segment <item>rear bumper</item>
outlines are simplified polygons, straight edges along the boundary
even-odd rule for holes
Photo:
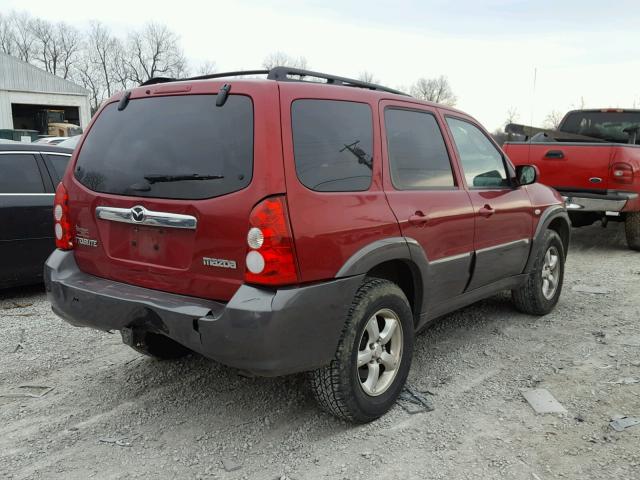
[[[203,355],[230,366],[266,376],[275,376],[314,369],[329,363],[335,352],[347,312],[362,281],[362,276],[349,277],[308,286],[275,290],[261,289],[243,285],[228,303],[224,303],[167,293],[112,281],[87,274],[79,270],[72,252],[57,250],[47,260],[44,273],[47,296],[56,314],[73,325],[106,330],[138,329],[162,334]]]
[[[560,191],[565,201],[565,204],[568,211],[601,212],[618,212],[623,211],[629,202],[635,201],[638,197],[638,193],[610,190],[603,193],[595,193]]]

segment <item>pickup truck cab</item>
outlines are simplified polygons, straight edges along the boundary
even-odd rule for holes
[[[628,246],[635,250],[640,250],[640,110],[605,109],[601,110],[576,110],[567,113],[556,131],[551,131],[524,127],[518,133],[524,132],[529,138],[524,142],[506,142],[503,149],[515,165],[533,164],[538,167],[540,174],[539,181],[558,190],[564,197],[573,227],[589,225],[601,219],[605,225],[608,220],[624,221]]]

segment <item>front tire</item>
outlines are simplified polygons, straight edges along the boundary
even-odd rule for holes
[[[634,249],[632,250],[640,251],[640,212],[630,212],[626,214],[625,221],[625,229],[626,237],[629,248]]]
[[[517,309],[524,313],[535,315],[545,315],[552,311],[559,299],[563,285],[565,254],[562,241],[558,233],[552,230],[546,230],[541,247],[538,251],[533,267],[523,286],[518,289],[512,291],[512,300]]]
[[[396,284],[382,279],[368,278],[358,290],[346,319],[336,353],[330,364],[312,372],[310,376],[311,388],[320,407],[339,418],[356,423],[365,423],[375,420],[388,411],[395,402],[405,383],[410,367],[414,342],[413,316],[406,296]]]

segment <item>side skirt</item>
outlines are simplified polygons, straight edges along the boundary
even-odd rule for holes
[[[502,279],[488,285],[483,286],[454,297],[437,305],[428,307],[430,311],[421,314],[417,328],[418,332],[430,322],[440,317],[481,300],[492,296],[502,291],[518,288],[523,284],[528,275],[526,274],[521,274]]]

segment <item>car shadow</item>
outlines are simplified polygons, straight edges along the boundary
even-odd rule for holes
[[[11,287],[4,289],[0,289],[0,301],[7,300],[18,300],[21,298],[41,294],[45,294],[44,283],[37,284],[24,286]]]
[[[624,222],[609,221],[606,228],[603,228],[599,222],[585,227],[573,228],[571,234],[571,242],[569,250],[569,256],[572,250],[587,251],[595,251],[600,252],[629,250],[626,240]]]

